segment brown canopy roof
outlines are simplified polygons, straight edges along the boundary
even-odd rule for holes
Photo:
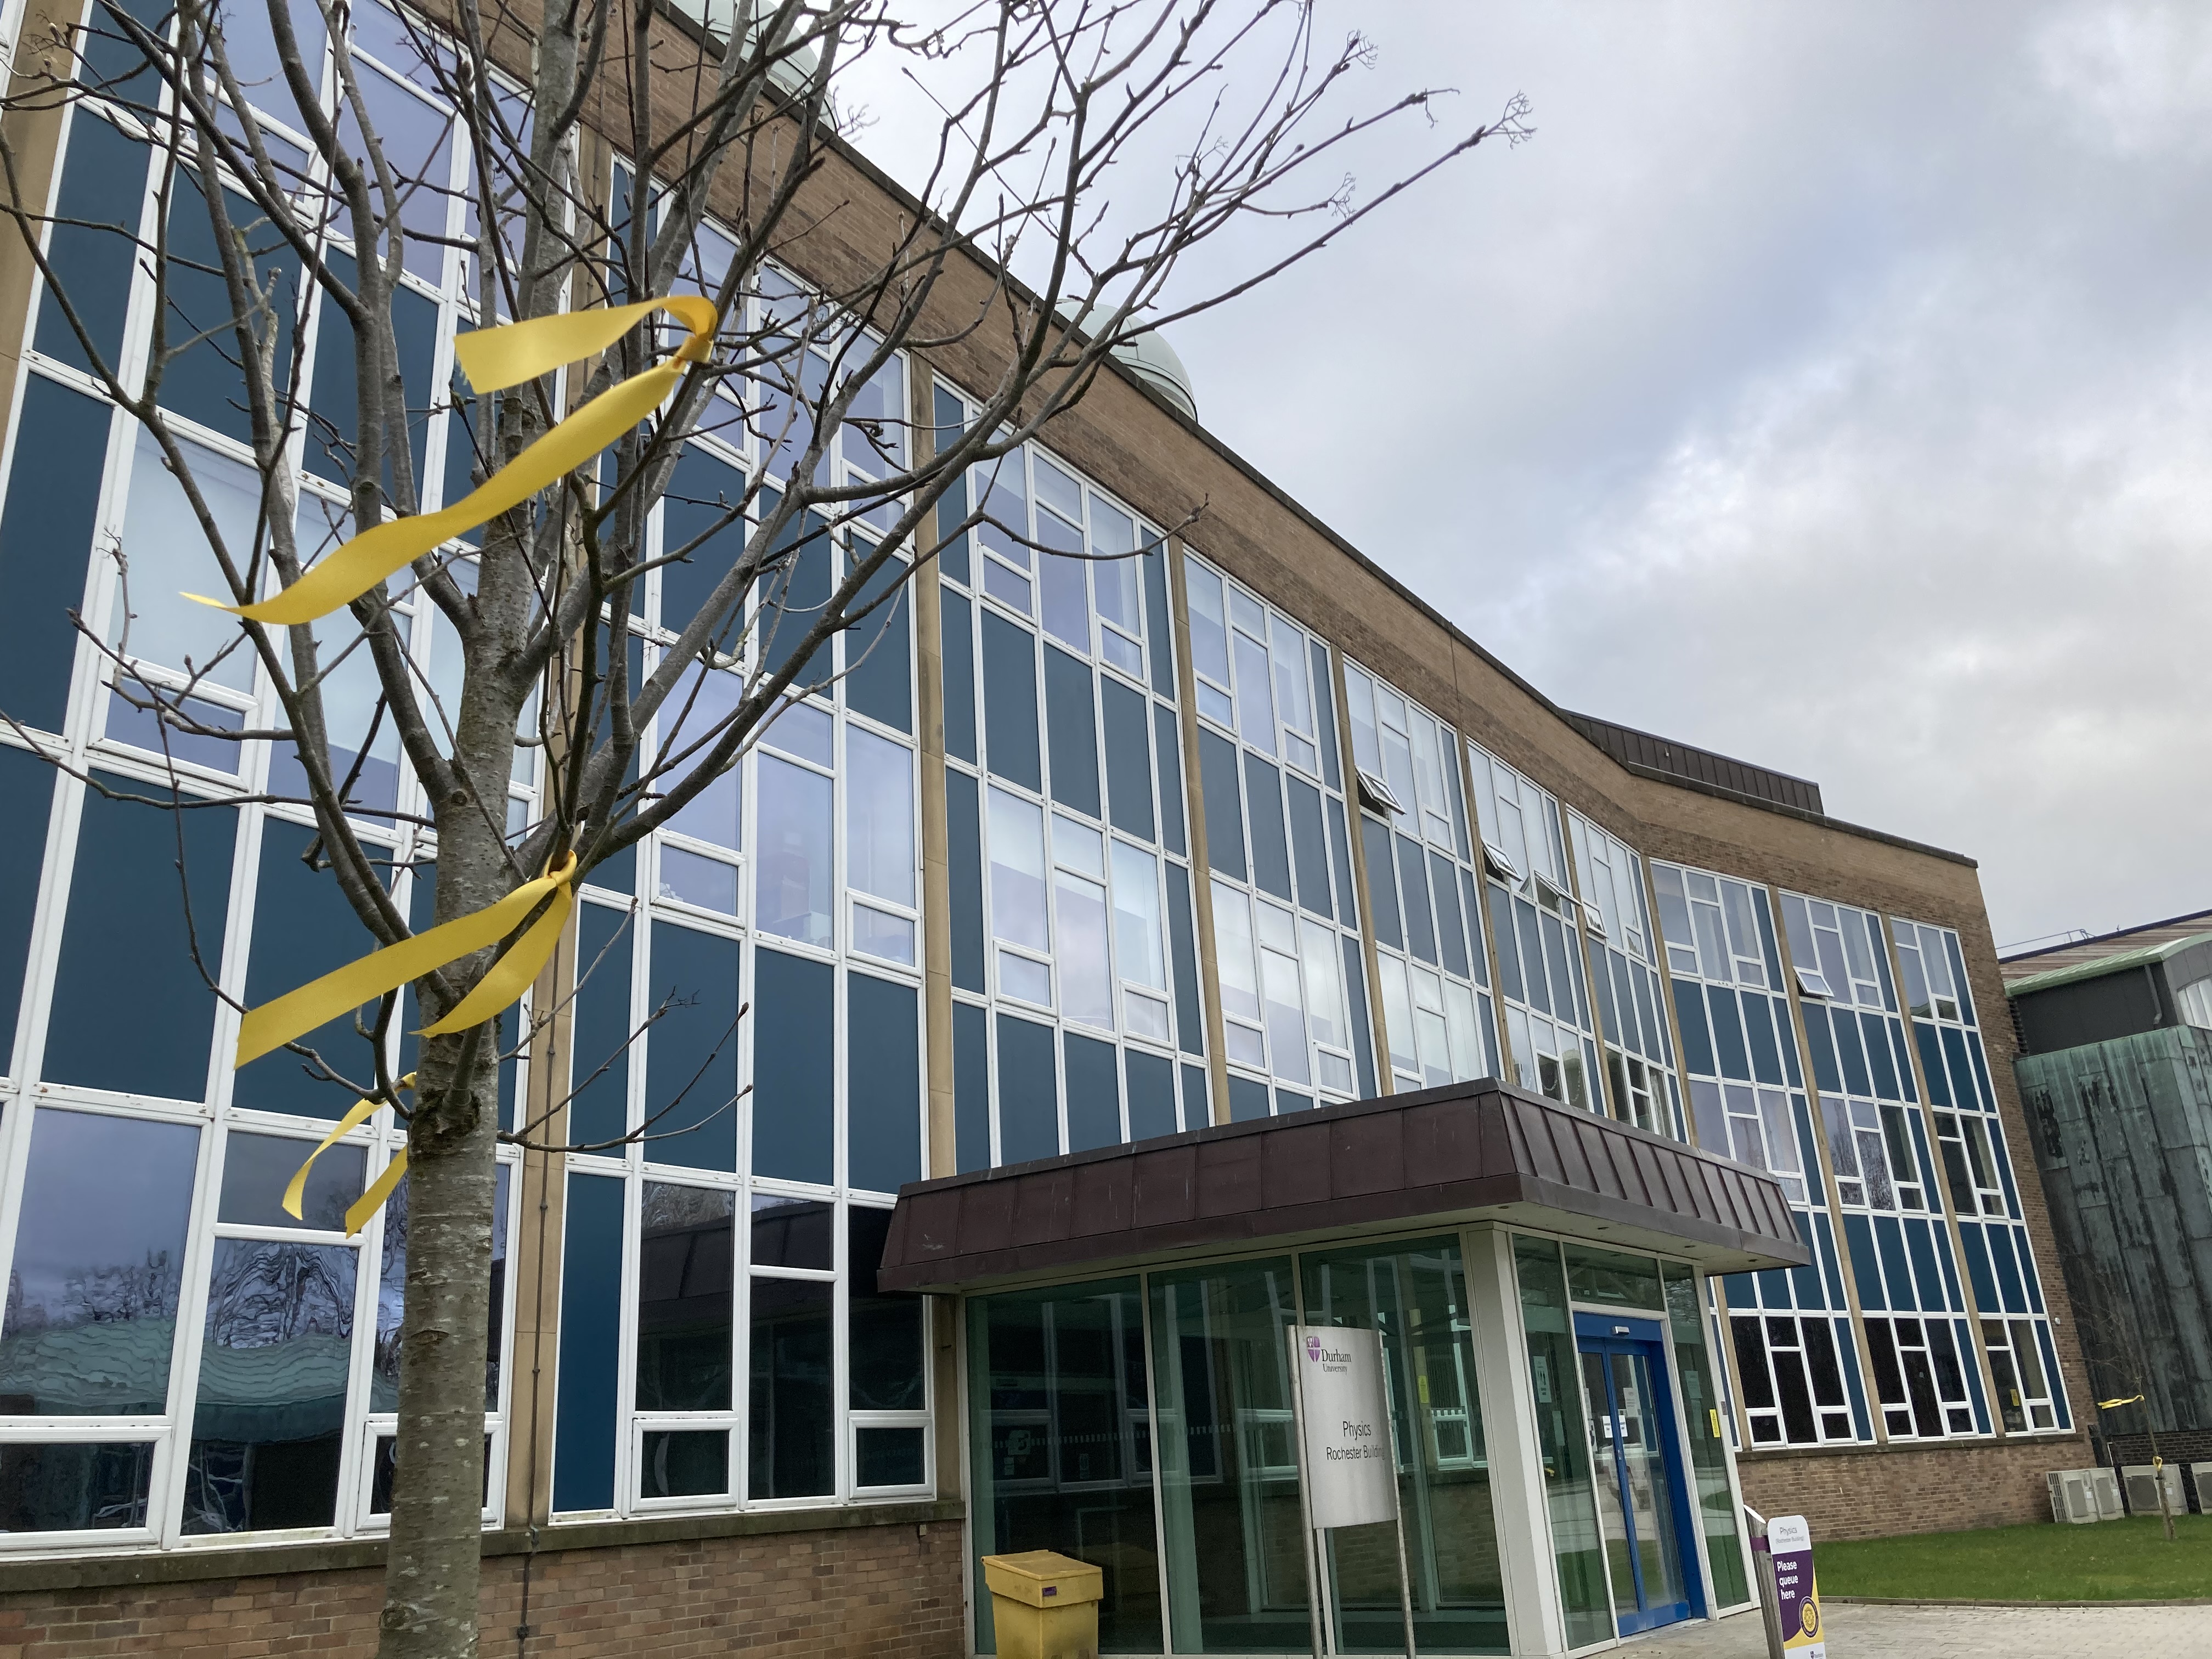
[[[900,1194],[877,1280],[886,1289],[946,1291],[1022,1276],[1106,1270],[1184,1253],[1336,1234],[1488,1219],[1540,1226],[1613,1245],[1664,1251],[1720,1272],[1802,1265],[1809,1260],[1778,1182],[1765,1173],[1583,1111],[1487,1080],[1228,1125],[905,1186]]]

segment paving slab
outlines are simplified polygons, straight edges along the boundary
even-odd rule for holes
[[[1824,1602],[1829,1659],[2154,1659],[2212,1652],[2212,1609],[2197,1606],[2069,1607],[2045,1608],[1943,1607]],[[1634,1639],[1607,1656],[1614,1659],[1765,1659],[1764,1633],[1755,1612],[1708,1623],[1698,1622]]]

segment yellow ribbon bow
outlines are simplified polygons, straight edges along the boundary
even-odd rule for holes
[[[465,498],[436,513],[386,520],[346,542],[286,589],[261,603],[236,607],[195,593],[184,596],[254,621],[284,625],[308,623],[343,606],[412,561],[520,504],[592,458],[648,416],[674,391],[688,364],[708,359],[719,319],[713,301],[701,295],[672,295],[622,307],[553,315],[459,335],[454,355],[477,392],[501,391],[604,350],[653,312],[663,310],[682,319],[690,333],[672,360],[617,384],[562,420]]]
[[[517,1000],[549,960],[574,902],[571,884],[577,866],[572,851],[558,868],[525,884],[490,906],[369,954],[247,1012],[241,1020],[234,1066],[242,1066],[352,1010],[459,958],[495,944],[519,926],[542,898],[553,897],[545,912],[445,1017],[422,1030],[424,1036],[449,1034],[480,1024]]]
[[[366,1097],[357,1102],[317,1146],[291,1179],[283,1198],[283,1209],[295,1219],[303,1219],[303,1190],[311,1170],[319,1158],[351,1130],[365,1121],[384,1103]],[[358,1233],[393,1191],[405,1172],[408,1161],[408,1150],[403,1146],[378,1178],[344,1213],[345,1234],[349,1237]],[[415,1081],[414,1073],[398,1080],[396,1088],[412,1091]]]

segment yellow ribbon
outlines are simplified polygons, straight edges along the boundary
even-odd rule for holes
[[[708,358],[719,320],[713,301],[701,295],[673,295],[622,307],[555,315],[463,334],[455,339],[455,356],[478,392],[501,391],[602,351],[654,311],[666,311],[685,323],[690,335],[672,360],[612,386],[562,421],[469,495],[439,512],[386,520],[347,541],[284,591],[258,604],[236,607],[194,593],[186,597],[254,621],[285,625],[307,623],[339,608],[416,558],[497,517],[549,487],[635,427],[663,403],[679,382],[686,364]]]
[[[2097,1401],[2099,1409],[2112,1409],[2129,1404],[2140,1402],[2146,1397],[2140,1393],[2136,1395],[2122,1398]]]
[[[556,869],[521,885],[492,905],[366,956],[246,1013],[241,1020],[234,1066],[241,1066],[394,989],[507,937],[543,898],[553,897],[545,912],[447,1014],[422,1030],[423,1035],[444,1035],[482,1023],[518,1000],[549,960],[574,902],[571,886],[577,863],[573,851]]]
[[[295,1219],[303,1219],[304,1188],[312,1169],[319,1158],[348,1133],[363,1122],[384,1103],[366,1097],[357,1102],[315,1148],[288,1183],[281,1206]],[[407,1152],[404,1146],[378,1179],[345,1213],[345,1231],[349,1237],[359,1232],[367,1221],[386,1200],[406,1169]],[[397,1083],[397,1088],[412,1090],[416,1075],[410,1073]]]

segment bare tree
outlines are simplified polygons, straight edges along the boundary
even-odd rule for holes
[[[1527,136],[1522,99],[1474,130],[1438,135],[1387,185],[1354,196],[1340,158],[1394,121],[1433,128],[1435,94],[1338,114],[1365,42],[1321,40],[1307,4],[1269,0],[1236,10],[1204,0],[976,0],[924,28],[901,23],[881,0],[738,0],[704,27],[647,3],[588,0],[549,9],[448,0],[413,22],[410,76],[451,113],[426,133],[356,54],[346,0],[98,0],[64,71],[18,87],[0,143],[9,211],[91,375],[156,447],[206,545],[205,588],[240,607],[298,582],[342,537],[422,509],[415,437],[428,389],[409,380],[408,270],[459,268],[477,326],[686,291],[711,297],[720,326],[659,412],[534,494],[312,623],[238,623],[216,651],[152,675],[113,629],[98,639],[117,690],[170,748],[271,744],[295,784],[252,796],[312,812],[314,862],[342,891],[371,949],[410,938],[381,848],[357,826],[395,817],[361,782],[377,733],[392,732],[428,804],[415,828],[434,837],[434,922],[480,912],[571,855],[587,873],[669,823],[732,769],[791,699],[826,684],[833,639],[871,637],[939,542],[987,520],[962,482],[1060,422],[1138,333],[1218,306],[1310,255],[1416,181],[1489,138]],[[396,993],[356,1015],[357,1048],[289,1045],[309,1073],[404,1115],[410,1164],[395,1492],[381,1652],[454,1656],[475,1652],[487,1282],[497,1140],[564,1150],[558,1109],[499,1130],[496,1062],[532,1035],[489,1024],[422,1042],[410,1103],[394,1074]],[[21,191],[20,121],[70,103],[97,103],[158,154],[160,211],[151,232],[121,228],[156,294],[143,369],[112,359],[46,246],[49,225]],[[649,368],[674,342],[650,323],[569,372],[453,402],[480,484],[553,429],[562,412]],[[856,168],[838,89],[870,59],[927,90],[940,114],[920,202],[899,204]],[[227,365],[227,403],[254,455],[254,510],[230,512],[170,417],[169,376],[214,351]],[[759,461],[672,546],[648,534],[689,437],[709,429],[747,443]],[[699,600],[650,674],[633,667],[625,620],[649,571],[682,568]],[[895,366],[928,357],[969,365],[979,416],[954,430],[918,421]],[[302,328],[311,298],[353,348],[350,407],[301,398]],[[276,723],[251,730],[213,718],[195,690],[250,659],[272,692]],[[326,536],[307,529],[298,469],[305,445],[339,458],[351,524]],[[436,616],[460,644],[458,681],[424,684],[393,606]],[[550,765],[535,821],[509,830],[507,783],[518,744],[543,744]],[[411,988],[428,1019],[450,1011],[489,968],[489,949],[425,975]],[[332,677],[365,656],[375,676],[369,731],[332,729]]]

